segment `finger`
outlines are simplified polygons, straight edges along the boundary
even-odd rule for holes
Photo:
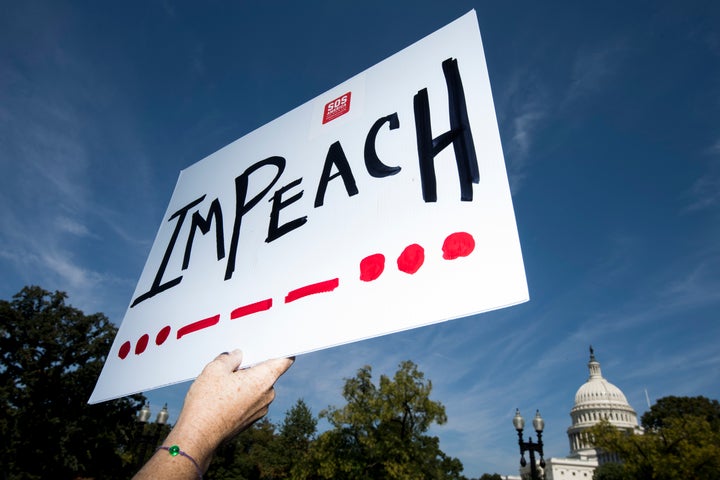
[[[236,349],[230,352],[224,352],[215,358],[214,362],[216,362],[222,365],[230,371],[234,371],[240,366],[242,362],[243,356],[242,350]]]
[[[271,378],[271,384],[274,384],[276,380],[290,368],[294,362],[294,357],[289,358],[281,358],[268,360],[257,365],[251,368],[253,374],[263,378]]]

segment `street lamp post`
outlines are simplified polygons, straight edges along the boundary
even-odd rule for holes
[[[535,458],[536,451],[540,456],[539,466],[544,469],[545,465],[543,450],[542,433],[544,426],[544,422],[538,410],[533,420],[533,426],[537,434],[537,443],[533,442],[532,437],[528,437],[528,442],[523,442],[523,431],[525,423],[524,419],[520,414],[519,409],[516,409],[516,413],[513,419],[513,424],[518,434],[518,441],[521,455],[520,464],[524,468],[527,464],[523,454],[527,451],[529,451],[531,476],[531,480],[540,480],[541,478],[538,471]]]

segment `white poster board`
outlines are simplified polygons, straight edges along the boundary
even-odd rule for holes
[[[191,379],[219,352],[242,348],[247,366],[271,358],[300,354],[516,304],[529,299],[518,236],[477,19],[474,10],[449,25],[182,171],[129,307],[90,400],[94,403]]]

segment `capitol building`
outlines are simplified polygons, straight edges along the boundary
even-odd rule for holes
[[[607,454],[599,453],[593,446],[586,430],[604,419],[617,428],[636,434],[642,433],[635,410],[631,407],[622,391],[603,377],[599,363],[595,357],[592,347],[590,347],[589,376],[587,381],[576,391],[574,405],[570,412],[572,425],[567,430],[569,442],[570,454],[563,458],[551,458],[546,461],[545,472],[545,480],[592,480],[594,470],[602,463],[619,460]]]

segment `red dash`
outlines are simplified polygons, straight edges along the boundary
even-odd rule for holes
[[[285,304],[313,294],[330,292],[339,286],[339,278],[333,279],[313,284],[302,287],[289,292],[285,299]]]
[[[232,320],[249,315],[259,312],[269,310],[272,306],[272,299],[267,299],[261,301],[240,307],[233,310],[230,315],[230,319]]]
[[[155,342],[158,346],[163,344],[167,339],[169,335],[171,330],[171,326],[165,326],[160,330],[156,336]]]
[[[462,257],[468,256],[475,249],[475,242],[473,236],[465,232],[457,232],[449,235],[445,240],[442,247],[443,253],[443,259],[452,260]]]
[[[412,244],[405,248],[397,260],[397,264],[400,271],[410,274],[413,274],[417,272],[424,262],[424,248],[417,244]]]
[[[121,345],[121,346],[119,350],[118,355],[120,359],[125,359],[130,352],[131,348],[131,344],[128,340]]]
[[[149,341],[149,334],[145,334],[140,337],[140,338],[137,343],[135,349],[135,354],[138,355],[142,354],[146,349]]]
[[[177,340],[184,336],[215,325],[219,322],[220,318],[220,314],[192,323],[180,328],[177,333]]]
[[[361,260],[360,265],[360,280],[367,282],[375,280],[383,273],[385,264],[385,259],[384,255],[379,253],[368,256]]]

